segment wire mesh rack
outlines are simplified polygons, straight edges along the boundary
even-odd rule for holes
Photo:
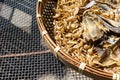
[[[56,59],[49,49],[47,47],[41,37],[40,34],[36,20],[36,0],[1,0],[0,3],[0,80],[92,80],[94,79],[85,76],[80,73],[77,72],[66,66]]]

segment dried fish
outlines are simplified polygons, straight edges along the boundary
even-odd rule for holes
[[[57,7],[55,10],[55,16],[53,16],[54,20],[53,25],[54,23],[54,33],[57,46],[58,44],[67,54],[71,55],[72,58],[77,59],[80,61],[84,61],[85,62],[90,66],[92,66],[101,69],[106,72],[113,73],[120,73],[120,29],[120,1],[118,0],[58,0]]]
[[[96,4],[95,0],[93,0],[91,1],[83,7],[86,9],[93,7],[92,6]]]
[[[85,32],[83,33],[85,40],[86,38],[89,42],[89,40],[95,41],[102,37],[104,33],[102,30],[101,31],[99,27],[101,26],[101,25],[97,23],[96,24],[95,18],[93,21],[92,18],[88,17],[90,16],[85,16],[84,19],[86,20],[83,20],[83,24],[82,22],[84,29]]]
[[[110,6],[109,6],[105,4],[101,4],[100,7],[101,8],[106,11],[107,11],[111,10]]]
[[[112,20],[110,20],[106,18],[99,16],[101,19],[101,21],[104,25],[106,27],[110,30],[116,33],[120,34],[120,22],[116,22]]]

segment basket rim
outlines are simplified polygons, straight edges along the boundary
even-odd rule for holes
[[[60,62],[61,60],[64,64],[64,61],[73,66],[77,68],[79,72],[79,67],[81,63],[81,62],[74,59],[70,57],[71,56],[64,53],[66,52],[64,52],[60,49],[57,53],[58,57],[56,58],[60,59]],[[94,67],[89,67],[91,66],[86,65],[85,69],[82,71],[85,71],[100,77],[111,79],[113,78],[113,74],[105,72],[104,71]],[[37,17],[39,16],[37,15],[42,15],[41,8],[42,10],[42,2],[38,0],[36,7],[36,16],[39,29],[41,33],[48,30],[45,29],[45,27],[42,20],[42,16]],[[52,51],[54,54],[54,49],[59,46],[57,45],[56,45],[52,39],[50,37],[48,33],[47,33],[42,36],[46,42],[49,47]]]

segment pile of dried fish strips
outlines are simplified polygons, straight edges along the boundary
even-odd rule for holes
[[[113,73],[120,73],[120,29],[120,0],[58,0],[57,6],[55,10],[55,16],[53,16],[54,20],[53,25],[54,23],[54,33],[57,46],[58,45],[68,54],[73,58],[86,63],[90,66],[95,67],[102,70],[106,72]]]

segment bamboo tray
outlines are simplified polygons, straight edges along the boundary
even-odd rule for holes
[[[57,0],[38,0],[36,8],[36,15],[39,28],[39,29],[44,40],[48,46],[49,48],[54,54],[58,59],[68,66],[69,66],[79,72],[82,72],[82,74],[86,75],[93,78],[101,80],[101,79],[108,80],[110,79],[111,80],[111,79],[118,80],[116,74],[112,74],[104,72],[103,71],[93,67],[91,67],[75,59],[71,58],[71,56],[66,54],[67,53],[63,52],[62,48],[61,50],[60,47],[57,45],[56,44],[54,38],[53,32],[54,28],[53,21],[53,14],[54,16],[53,10],[55,7],[57,3]]]

